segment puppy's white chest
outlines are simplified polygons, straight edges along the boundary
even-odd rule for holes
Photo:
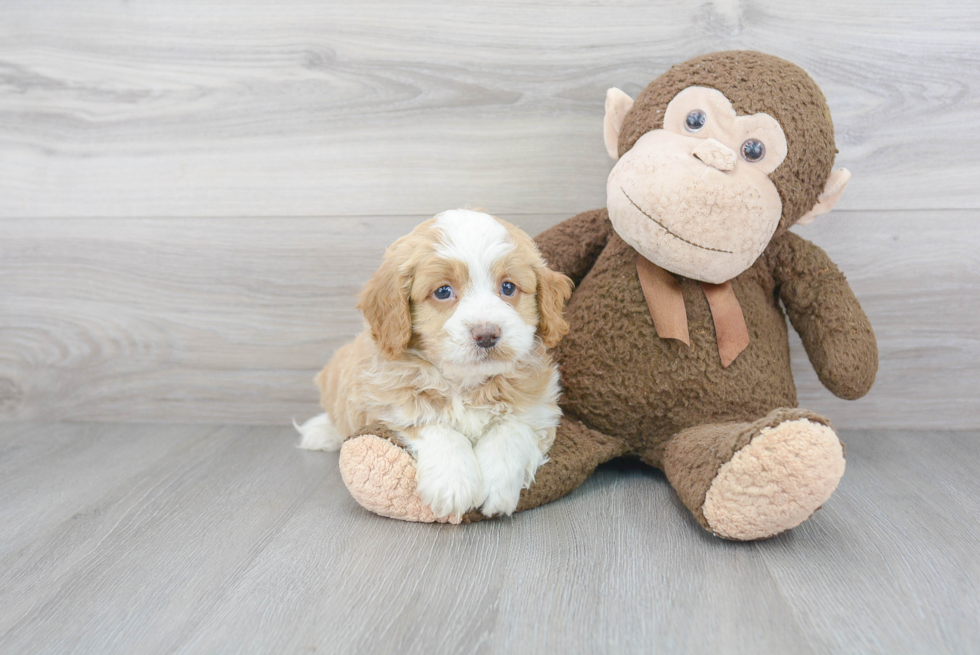
[[[449,422],[453,428],[474,442],[484,435],[490,426],[491,422],[496,418],[496,414],[487,408],[468,406],[458,397],[454,397],[449,410]]]

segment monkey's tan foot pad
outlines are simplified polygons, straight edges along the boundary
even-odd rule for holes
[[[376,514],[395,519],[414,522],[439,522],[460,523],[460,517],[437,518],[417,494],[415,477],[416,471],[415,462],[408,452],[387,440],[374,435],[363,435],[345,441],[341,449],[339,463],[342,478],[352,496],[362,507]]]
[[[711,530],[721,537],[737,540],[752,540],[770,537],[797,526],[812,515],[831,496],[844,472],[845,464],[843,449],[838,437],[830,427],[804,419],[795,419],[765,428],[721,467],[707,492],[702,510]]]

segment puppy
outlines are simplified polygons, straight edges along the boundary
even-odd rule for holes
[[[570,278],[549,269],[527,233],[486,213],[453,209],[425,222],[387,249],[381,266],[363,289],[358,307],[363,313],[367,327],[353,342],[340,349],[316,378],[325,412],[300,426],[302,449],[337,450],[346,436],[377,422],[392,429],[417,462],[417,492],[437,517],[459,516],[477,506],[486,515],[511,514],[517,506],[521,489],[529,485],[552,443],[560,419],[558,371],[548,352],[569,329],[561,314],[574,286]]]

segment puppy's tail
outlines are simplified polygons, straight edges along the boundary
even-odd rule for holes
[[[300,425],[293,421],[294,428],[301,434],[301,441],[298,447],[302,449],[311,450],[334,451],[339,450],[344,440],[335,429],[329,417],[326,412],[308,419],[304,424]]]

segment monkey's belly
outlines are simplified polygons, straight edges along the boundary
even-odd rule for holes
[[[752,269],[733,281],[749,330],[750,344],[727,369],[722,367],[708,303],[697,281],[681,280],[686,305],[691,345],[658,337],[635,270],[635,253],[609,246],[575,292],[565,313],[571,332],[560,342],[556,353],[561,368],[565,410],[600,432],[627,438],[639,455],[661,447],[669,438],[684,428],[707,423],[753,420],[778,407],[796,407],[797,399],[791,373],[786,321],[770,290],[765,289]]]

